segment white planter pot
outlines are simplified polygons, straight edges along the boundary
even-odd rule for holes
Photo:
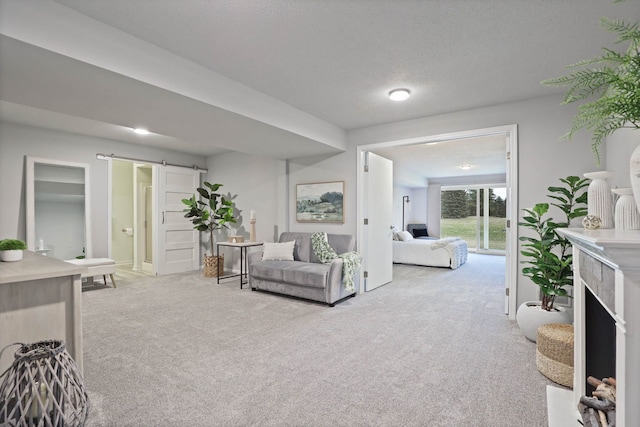
[[[599,228],[608,229],[613,228],[613,211],[613,198],[610,185],[606,180],[614,174],[608,171],[598,171],[584,174],[585,177],[592,180],[588,187],[588,215],[594,215],[601,219],[601,224]]]
[[[23,256],[23,250],[3,250],[5,251],[0,251],[0,260],[2,261],[9,262],[18,261],[22,260]]]
[[[519,327],[527,339],[533,342],[536,342],[538,328],[543,325],[548,324],[571,324],[572,320],[566,309],[562,307],[556,307],[556,311],[547,311],[542,309],[540,301],[524,302],[517,310],[516,319]]]
[[[631,188],[619,188],[610,190],[614,193],[618,195],[618,199],[615,205],[614,216],[614,224],[616,229],[629,230],[640,230],[640,212],[635,201],[632,190]]]

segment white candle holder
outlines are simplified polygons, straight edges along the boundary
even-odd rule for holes
[[[612,172],[606,171],[584,173],[585,177],[591,180],[588,189],[588,207],[587,205],[588,214],[596,216],[600,218],[601,224],[600,228],[605,229],[613,228],[614,224],[613,217],[613,198],[610,186],[606,179],[612,176]]]
[[[640,212],[634,198],[632,188],[619,188],[610,190],[619,197],[615,205],[614,218],[615,216],[615,229],[632,230],[640,230]]]
[[[254,218],[252,219],[250,219],[250,226],[251,224],[250,231],[250,242],[256,242],[256,231],[255,227],[256,219]]]

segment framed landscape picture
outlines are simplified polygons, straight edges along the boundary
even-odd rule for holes
[[[301,184],[297,184],[296,191],[296,218],[297,222],[331,222],[344,223],[344,212],[343,208],[344,200],[344,181],[336,181],[334,182],[328,182]]]

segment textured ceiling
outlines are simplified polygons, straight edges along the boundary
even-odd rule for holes
[[[552,93],[553,89],[541,87],[540,80],[564,73],[564,66],[599,53],[595,46],[612,46],[612,36],[599,28],[600,17],[640,17],[640,1],[631,0],[618,4],[605,0],[403,0],[399,1],[339,0],[229,0],[225,1],[89,0],[56,0],[61,3],[98,20],[198,63],[235,80],[345,129],[350,129],[542,96]],[[409,87],[414,95],[404,104],[390,104],[385,94],[394,87]]]
[[[613,37],[598,26],[602,16],[640,21],[640,0],[628,0],[616,4],[607,0],[247,0],[28,0],[0,0],[0,119],[209,155],[230,150],[281,158],[341,152],[347,130],[544,96],[559,90],[541,86],[540,80],[564,74],[566,65],[598,54],[603,46],[613,47]],[[122,134],[124,127],[144,123],[156,132],[153,142]],[[396,87],[410,88],[413,97],[402,103],[388,101],[387,92]],[[145,61],[164,76],[127,73],[127,66],[137,72]],[[140,64],[121,59],[140,53]],[[75,46],[82,44],[91,48],[76,56]],[[26,19],[40,10],[40,22]],[[449,154],[452,167],[463,161]],[[224,91],[227,98],[218,102],[213,98]],[[233,96],[244,106],[234,107]],[[65,31],[77,26],[76,33]]]
[[[371,151],[394,162],[394,184],[416,188],[423,187],[430,181],[446,182],[450,178],[486,176],[503,176],[506,172],[506,155],[507,143],[505,134],[500,134],[442,141],[435,143],[422,143],[399,147],[373,150]],[[459,167],[465,163],[471,168],[464,170]]]

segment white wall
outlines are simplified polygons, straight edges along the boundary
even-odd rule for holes
[[[297,159],[289,161],[289,200],[287,204],[288,222],[290,231],[310,232],[319,231],[330,233],[336,233],[356,235],[357,195],[356,170],[356,146],[351,146],[345,153],[329,156],[308,157],[303,159]],[[295,209],[296,185],[299,184],[330,181],[344,181],[344,211],[345,219],[344,223],[302,223],[296,221]]]
[[[203,157],[140,145],[134,145],[116,141],[4,122],[0,122],[0,198],[3,202],[0,206],[0,238],[14,237],[25,240],[25,213],[24,158],[30,156],[90,164],[92,229],[93,257],[106,257],[108,253],[107,210],[107,196],[108,192],[107,175],[108,162],[96,159],[96,153],[103,153],[159,161],[165,160],[170,163],[204,166],[207,160]]]
[[[423,188],[413,188],[411,201],[412,207],[412,214],[407,223],[417,223],[426,224],[428,216],[427,217],[428,201],[428,186]]]
[[[606,166],[605,170],[612,171],[614,175],[608,180],[612,188],[626,188],[631,186],[629,172],[629,160],[632,153],[636,147],[640,146],[640,130],[630,129],[618,129],[611,135],[607,139],[605,146],[601,146],[600,152],[606,152],[606,161],[601,163]]]
[[[432,184],[431,183],[427,189],[427,198],[428,202],[427,211],[427,228],[429,236],[434,237],[440,237],[441,228],[440,227],[441,205],[441,200],[440,196],[441,190],[441,185],[436,183]]]
[[[288,227],[286,216],[287,193],[286,161],[269,159],[237,153],[227,153],[210,157],[207,160],[208,173],[206,178],[208,182],[224,184],[220,189],[222,194],[231,196],[236,208],[235,212],[237,223],[230,226],[236,229],[236,235],[243,235],[248,241],[250,230],[250,212],[254,209],[256,217],[256,241],[262,241],[273,242],[277,240],[281,232],[286,231]],[[239,269],[239,254],[225,250],[225,264],[227,269]],[[225,230],[215,235],[217,240],[226,240],[229,231]]]

